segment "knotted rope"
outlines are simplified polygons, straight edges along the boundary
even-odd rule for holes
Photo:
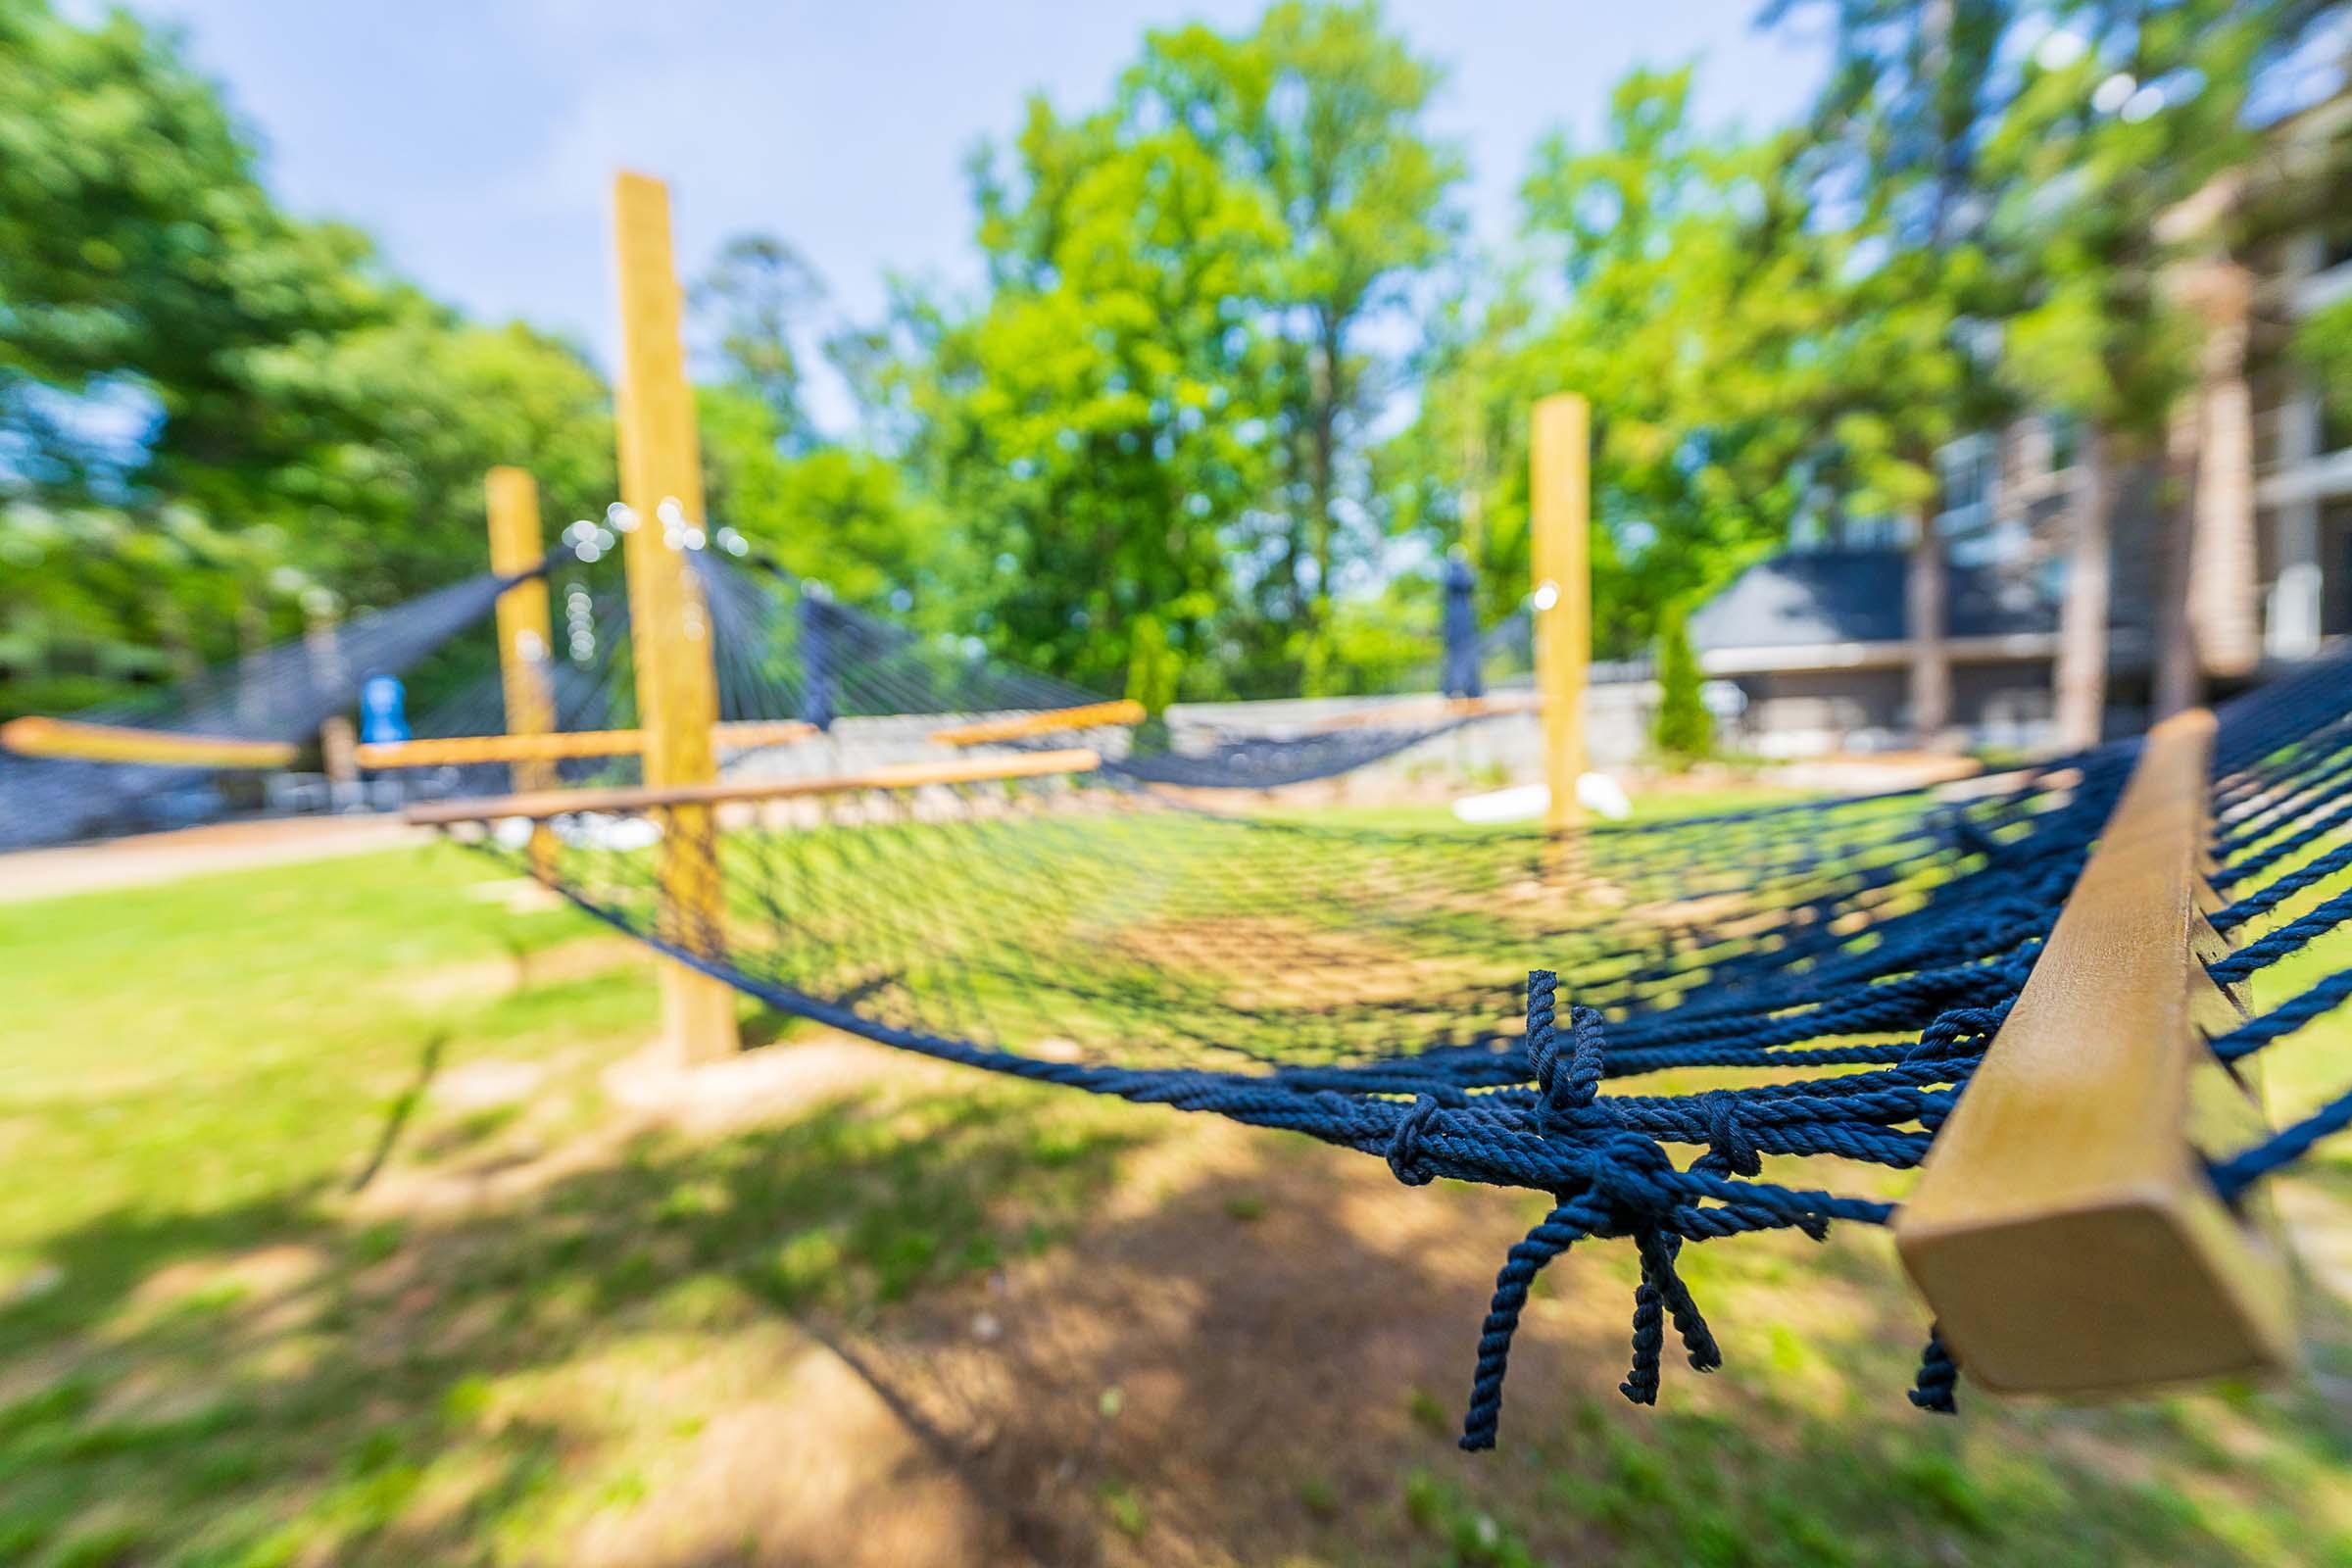
[[[1603,1017],[1595,1008],[1571,1006],[1565,1041],[1557,1026],[1557,974],[1538,969],[1528,977],[1526,1053],[1538,1092],[1532,1117],[1538,1136],[1581,1151],[1582,1179],[1555,1192],[1555,1207],[1506,1255],[1484,1325],[1460,1446],[1474,1451],[1494,1446],[1509,1350],[1535,1278],[1546,1264],[1580,1240],[1631,1236],[1642,1266],[1633,1318],[1631,1370],[1619,1390],[1633,1403],[1655,1404],[1666,1323],[1672,1321],[1692,1369],[1709,1373],[1722,1365],[1719,1346],[1675,1265],[1688,1226],[1698,1213],[1665,1178],[1675,1167],[1659,1140],[1629,1127],[1616,1107],[1597,1094],[1607,1066]],[[1740,1126],[1738,1097],[1719,1091],[1700,1100],[1709,1149],[1690,1164],[1691,1172],[1720,1178],[1758,1175],[1762,1164],[1754,1141]],[[1819,1235],[1818,1220],[1804,1227]]]

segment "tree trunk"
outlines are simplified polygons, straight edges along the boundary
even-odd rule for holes
[[[2168,430],[2165,480],[2159,497],[2158,555],[2156,560],[2151,718],[2161,718],[2197,705],[2201,694],[2201,634],[2196,624],[2192,568],[2202,523],[2201,508],[2205,401],[2201,391],[2193,391],[2178,402]]]
[[[2231,266],[2211,284],[2200,378],[2201,428],[2198,433],[2193,534],[2185,559],[2187,617],[2204,673],[2240,676],[2254,669],[2261,654],[2257,577],[2252,396],[2246,373],[2251,287],[2243,268]]]
[[[2108,436],[2095,430],[2086,444],[2079,488],[2069,514],[2069,552],[2054,676],[2055,724],[2059,745],[2071,751],[2095,746],[2102,736],[2107,685],[2114,486]]]
[[[1947,577],[1942,544],[1936,532],[1934,511],[1924,508],[1915,516],[1915,537],[1909,554],[1906,587],[1909,645],[1909,709],[1916,745],[1932,749],[1944,745],[1951,720],[1952,687],[1946,624]]]
[[[1306,614],[1305,696],[1323,696],[1328,685],[1329,616],[1333,568],[1333,506],[1336,489],[1337,363],[1329,332],[1314,350],[1310,365],[1310,493],[1309,541],[1317,577]]]

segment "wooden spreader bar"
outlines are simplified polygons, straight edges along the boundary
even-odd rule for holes
[[[643,731],[636,729],[428,738],[358,747],[359,765],[375,770],[450,765],[554,760],[638,754],[644,747]],[[740,750],[796,742],[816,733],[815,726],[801,720],[729,721],[715,726],[713,737],[719,749]]]
[[[268,769],[291,766],[300,750],[290,743],[151,729],[39,716],[24,716],[0,725],[0,746],[24,756],[85,760],[223,769]]]
[[[1333,716],[1304,726],[1309,733],[1324,733],[1406,723],[1437,723],[1459,719],[1543,710],[1540,693],[1501,693],[1490,696],[1410,700]]]
[[[1043,734],[1096,727],[1131,726],[1142,723],[1148,715],[1143,705],[1132,700],[1118,700],[1068,708],[1043,710],[951,726],[930,732],[928,739],[936,745],[966,746],[1025,738]]]
[[[576,812],[625,812],[676,807],[700,807],[843,793],[1085,773],[1101,767],[1100,754],[1085,748],[954,761],[887,764],[855,773],[809,777],[774,777],[668,787],[561,790],[422,804],[408,808],[405,819],[419,825],[440,825],[512,818],[542,820]]]
[[[2213,715],[2197,710],[2157,724],[2019,1000],[1928,1155],[1918,1186],[1893,1226],[1900,1256],[1970,1380],[1996,1394],[2118,1395],[2189,1380],[2278,1371],[2292,1361],[2294,1343],[2286,1264],[2273,1238],[2223,1202],[2205,1176],[2200,1151],[2220,1154],[2249,1143],[2263,1122],[2256,1097],[2210,1050],[2207,1039],[2244,1016],[2242,1001],[2210,978],[2205,963],[2229,951],[2208,920],[2214,897],[2206,881]]]

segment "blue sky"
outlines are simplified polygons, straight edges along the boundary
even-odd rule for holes
[[[609,176],[633,166],[672,181],[682,265],[693,269],[731,231],[764,227],[797,244],[827,280],[837,312],[863,318],[879,312],[886,271],[956,282],[975,276],[960,163],[978,138],[1009,132],[1031,89],[1072,108],[1100,103],[1146,27],[1196,19],[1240,26],[1260,9],[1254,0],[148,0],[132,10],[185,27],[196,63],[220,81],[265,145],[272,187],[297,212],[349,219],[375,233],[396,267],[484,318],[519,316],[581,340],[609,364],[614,314],[604,225]],[[1708,122],[1773,122],[1798,114],[1823,74],[1823,44],[1753,31],[1754,0],[1391,0],[1391,22],[1452,72],[1435,124],[1466,145],[1473,171],[1472,217],[1481,240],[1508,238],[1515,188],[1537,136],[1554,123],[1590,133],[1611,84],[1632,66],[1701,59],[1698,110]],[[840,416],[839,392],[819,387],[819,416]]]

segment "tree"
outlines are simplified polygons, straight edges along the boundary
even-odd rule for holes
[[[2193,380],[2195,341],[2192,318],[2167,288],[2166,267],[2179,253],[2165,220],[2219,173],[2246,161],[2257,141],[2248,107],[2266,68],[2291,53],[2328,8],[2298,0],[2189,0],[2164,8],[2101,2],[2058,6],[2063,45],[2038,47],[2023,67],[2024,81],[1986,155],[2011,174],[1996,224],[2036,281],[2034,296],[2011,321],[2003,362],[2019,389],[2082,420],[2087,430],[2083,483],[2073,510],[2056,682],[2057,726],[2066,745],[2088,746],[2099,738],[2105,706],[2114,516],[2124,471],[2160,454],[2175,405]]]
[[[708,337],[707,353],[714,361],[722,383],[744,388],[765,405],[780,430],[779,440],[788,450],[807,451],[820,443],[804,402],[804,368],[794,340],[826,293],[820,278],[794,247],[772,235],[751,231],[729,237],[687,296],[691,317]]]
[[[1425,114],[1442,74],[1384,28],[1377,6],[1285,3],[1273,5],[1247,33],[1225,34],[1200,24],[1151,34],[1122,90],[1122,111],[1135,124],[1182,127],[1233,177],[1258,193],[1283,229],[1251,308],[1274,351],[1264,366],[1275,431],[1273,488],[1251,519],[1268,536],[1273,562],[1255,582],[1263,624],[1289,628],[1304,690],[1317,693],[1333,685],[1330,616],[1344,559],[1378,536],[1366,445],[1371,423],[1396,391],[1401,366],[1373,346],[1380,325],[1411,316],[1419,286],[1453,250],[1462,225],[1454,195],[1466,170],[1458,151],[1432,136]]]
[[[255,154],[213,86],[186,65],[176,42],[118,11],[89,28],[64,23],[40,0],[0,0],[0,500],[44,542],[0,590],[0,611],[39,604],[43,623],[68,635],[164,648],[181,673],[294,627],[294,591],[324,586],[354,608],[387,603],[482,567],[481,471],[502,461],[530,465],[556,510],[600,509],[614,490],[604,382],[574,349],[519,326],[478,327],[383,271],[364,234],[285,215],[257,177]]]
[[[547,515],[557,519],[599,514],[616,493],[610,397],[602,378],[577,349],[519,324],[474,326],[419,295],[406,294],[393,320],[365,329],[256,352],[249,370],[259,398],[300,458],[250,477],[244,503],[285,520],[295,555],[340,594],[361,604],[389,603],[482,568],[485,563],[483,474],[489,466],[512,463],[533,470]]]
[[[1136,617],[1131,638],[1130,662],[1124,689],[1126,696],[1140,704],[1149,718],[1158,719],[1176,699],[1180,676],[1180,662],[1171,649],[1156,617],[1147,612]]]
[[[1944,508],[1936,455],[1957,436],[1989,423],[2003,412],[1988,357],[1973,346],[1996,312],[1999,278],[1983,243],[1992,196],[1982,151],[2001,112],[2010,76],[2003,57],[2019,9],[2013,0],[1825,0],[1834,12],[1836,50],[1830,77],[1807,127],[1801,177],[1820,212],[1850,215],[1832,234],[1839,260],[1822,345],[1840,367],[1831,407],[1824,409],[1823,467],[1852,512],[1899,515],[1909,522],[1910,713],[1913,730],[1930,742],[1945,731],[1951,717],[1951,679],[1945,642],[1946,572],[1936,521]],[[1778,0],[1764,13],[1767,24],[1784,22],[1806,0]]]
[[[956,527],[969,568],[969,625],[1000,654],[1106,690],[1124,681],[1138,618],[1148,613],[1181,659],[1188,680],[1216,680],[1233,579],[1228,535],[1266,490],[1268,410],[1255,401],[1267,351],[1252,315],[1283,229],[1260,193],[1232,175],[1184,129],[1144,130],[1111,111],[1066,120],[1039,99],[1010,150],[984,152],[972,169],[990,293],[974,307],[902,299],[891,368],[865,377],[906,434],[904,453]]]
[[[953,599],[951,550],[943,517],[911,490],[899,466],[873,454],[831,445],[795,452],[771,404],[741,384],[702,388],[698,400],[710,515],[760,545],[799,576],[823,582],[837,601],[944,627]]]
[[[1660,703],[1653,719],[1652,743],[1661,756],[1678,766],[1705,758],[1713,752],[1713,718],[1704,702],[1702,670],[1688,630],[1686,607],[1679,605],[1670,606],[1661,615],[1656,648],[1656,676],[1660,690]]]
[[[90,29],[63,23],[39,0],[6,0],[0,7],[0,290],[9,329],[0,336],[0,421],[32,449],[31,477],[90,477],[116,487],[147,480],[196,494],[232,493],[253,473],[290,457],[251,376],[256,352],[379,320],[388,300],[364,236],[339,225],[302,223],[281,213],[256,179],[254,153],[209,83],[186,65],[175,42],[118,11]],[[146,410],[145,428],[96,463],[56,443],[90,420],[40,421],[38,388],[51,398],[97,399],[118,411],[117,425]]]
[[[1566,388],[1589,396],[1594,412],[1592,560],[1595,652],[1631,658],[1652,643],[1666,606],[1712,590],[1783,536],[1807,488],[1799,459],[1815,446],[1837,367],[1819,352],[1830,256],[1808,230],[1801,194],[1786,176],[1790,151],[1780,139],[1706,138],[1690,123],[1688,70],[1634,73],[1615,89],[1600,141],[1581,150],[1557,132],[1540,144],[1523,194],[1528,241],[1542,269],[1461,306],[1433,351],[1418,420],[1388,455],[1389,470],[1407,472],[1397,512],[1427,529],[1439,550],[1460,541],[1476,518],[1482,579],[1513,597],[1527,581],[1527,417],[1538,397]]]

